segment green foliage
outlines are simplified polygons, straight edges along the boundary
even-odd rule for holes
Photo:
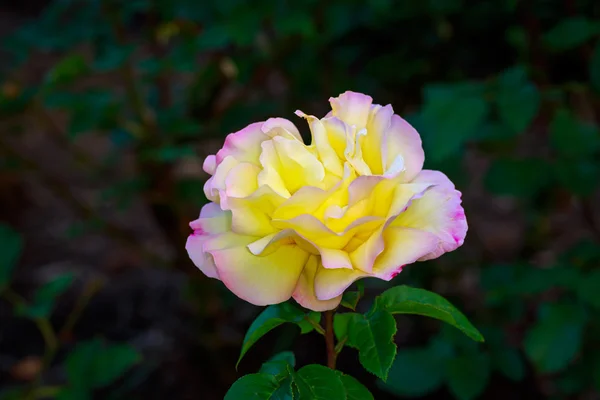
[[[538,113],[541,99],[537,87],[532,83],[528,81],[525,71],[521,68],[516,67],[505,71],[498,78],[497,84],[498,86],[496,98],[499,116],[503,123],[515,133],[522,133],[531,123],[533,119]]]
[[[472,324],[468,321],[466,317],[444,298],[432,292],[421,289],[404,286],[397,286],[386,291],[376,299],[374,310],[384,310],[392,314],[416,314],[438,319],[443,321],[459,329],[473,340],[480,341],[484,341],[483,337]]]
[[[225,400],[230,400],[245,399],[252,400],[277,399],[274,394],[278,391],[279,387],[277,380],[274,376],[264,373],[257,373],[244,376],[237,380],[231,387],[225,396]]]
[[[83,394],[88,395],[94,389],[104,387],[111,384],[141,360],[141,356],[132,346],[121,344],[108,344],[99,339],[93,339],[89,341],[79,343],[69,354],[65,362],[66,366],[68,381],[68,385],[62,398],[75,399],[77,395]]]
[[[487,384],[491,372],[490,365],[490,360],[486,354],[472,354],[451,359],[446,363],[446,372],[450,391],[454,394],[457,399],[464,400],[469,400],[474,399],[481,395]]]
[[[538,371],[545,373],[552,373],[557,372],[569,365],[579,351],[583,336],[583,331],[586,320],[586,315],[582,309],[573,305],[561,304],[557,305],[550,305],[541,309],[539,319],[535,325],[527,332],[524,342],[524,350]]]
[[[385,381],[387,378],[389,370],[396,354],[397,347],[393,340],[397,329],[395,320],[391,314],[384,310],[378,310],[360,318],[354,318],[349,320],[348,330],[349,340],[359,351],[359,359],[364,368]]]
[[[44,284],[35,291],[32,301],[29,305],[22,305],[17,308],[17,314],[33,319],[40,318],[48,318],[51,314],[55,305],[56,299],[69,288],[73,280],[73,274],[69,273],[58,276]]]
[[[547,163],[540,159],[529,158],[525,159],[517,159],[503,158],[493,162],[486,176],[485,184],[489,191],[495,194],[527,198],[534,196],[546,185],[549,179],[549,172]]]
[[[319,365],[308,365],[299,370],[294,378],[298,388],[300,400],[347,400],[347,395],[340,376],[334,371],[326,367]],[[356,383],[352,382],[353,386]]]
[[[567,50],[579,46],[600,33],[600,25],[597,21],[593,21],[584,17],[573,17],[562,20],[544,35],[545,44],[552,50],[558,51]]]
[[[341,305],[345,307],[354,311],[356,310],[356,307],[359,301],[364,294],[364,284],[360,280],[357,284],[357,290],[348,290],[344,293],[341,301]]]
[[[383,387],[387,390],[401,396],[423,396],[436,390],[443,384],[445,376],[444,361],[443,355],[437,352],[435,348],[430,347],[426,348],[411,348],[399,350],[392,366],[389,372],[389,378],[387,382]]]
[[[289,400],[293,399],[308,400],[330,399],[341,400],[368,400],[373,398],[369,391],[359,382],[355,379],[338,371],[332,370],[322,365],[307,365],[294,372],[294,361],[293,354],[286,352],[277,355],[263,365],[259,373],[252,374],[241,377],[233,384],[225,396],[225,400],[243,400],[248,399],[263,400],[267,399],[274,400]]]
[[[315,318],[315,314],[306,312],[291,303],[287,302],[267,307],[253,322],[244,337],[241,351],[238,360],[238,364],[249,349],[263,336],[277,327],[285,323],[292,323],[300,325],[304,332],[308,331],[303,322],[304,318]]]
[[[485,88],[481,85],[474,83],[467,83],[458,85],[440,85],[430,86],[425,89],[423,110],[420,116],[420,122],[424,125],[423,134],[423,140],[426,152],[433,161],[442,161],[461,149],[463,144],[474,135],[483,123],[489,111],[489,106],[483,97]]]
[[[18,258],[21,253],[23,245],[22,240],[19,234],[7,225],[3,224],[0,224],[0,241],[2,244],[2,251],[0,251],[0,293],[9,284],[12,272],[16,266]]]

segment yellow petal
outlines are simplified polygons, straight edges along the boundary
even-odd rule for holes
[[[269,255],[259,257],[254,255],[244,246],[211,251],[220,278],[229,290],[242,299],[259,306],[281,303],[289,299],[296,288],[301,273],[308,259],[308,253],[294,245],[282,246]]]
[[[339,305],[342,297],[341,295],[328,300],[318,300],[315,294],[315,276],[319,263],[318,256],[311,255],[308,260],[295,289],[292,297],[302,306],[311,310],[320,312],[333,309]]]

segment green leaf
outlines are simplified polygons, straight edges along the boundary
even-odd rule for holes
[[[521,133],[530,125],[533,119],[538,113],[540,105],[540,95],[536,86],[527,80],[525,72],[522,68],[514,68],[506,71],[498,77],[499,90],[496,99],[499,115],[504,124],[510,128],[516,133]]]
[[[4,224],[0,224],[0,243],[2,243],[2,249],[0,252],[0,293],[9,283],[12,272],[15,268],[23,247],[22,239],[20,235],[8,225]]]
[[[54,308],[56,299],[68,289],[73,280],[73,273],[66,273],[56,277],[39,288],[35,291],[31,304],[18,309],[17,311],[19,315],[34,319],[39,318],[46,318],[50,316]]]
[[[359,300],[364,294],[364,284],[361,280],[356,283],[356,289],[358,290],[353,290],[344,292],[341,302],[341,305],[354,311],[355,311],[357,305]]]
[[[554,116],[550,126],[550,142],[556,152],[562,156],[575,158],[584,157],[591,155],[600,149],[600,135],[597,127],[590,124],[585,124],[580,121],[571,113],[566,109],[559,109]]]
[[[140,355],[135,349],[128,345],[122,344],[107,344],[97,338],[90,341],[79,343],[67,357],[66,361],[66,365],[69,382],[74,388],[98,388],[108,386],[129,370],[135,364],[141,359]]]
[[[573,360],[580,348],[586,317],[582,309],[574,305],[566,304],[559,304],[548,307],[547,312],[541,314],[540,318],[536,323],[526,334],[524,341],[524,348],[527,355],[539,372],[546,373],[552,373],[557,372],[564,368]]]
[[[388,373],[396,354],[397,347],[393,340],[397,328],[394,317],[387,310],[376,310],[361,318],[351,319],[349,325],[349,341],[359,350],[359,360],[365,369],[383,380],[387,380]]]
[[[598,23],[592,21],[584,17],[578,17],[564,18],[542,37],[548,48],[555,51],[562,51],[577,47],[599,33],[599,28]]]
[[[490,361],[488,355],[480,353],[478,354],[465,355],[448,360],[446,364],[446,370],[447,382],[450,390],[458,400],[469,400],[474,399],[482,394],[490,378]]]
[[[314,323],[319,324],[321,317],[321,313],[317,312],[311,311],[302,320],[297,323],[300,328],[301,332],[301,334],[306,334],[314,330],[314,326],[308,320],[312,321]]]
[[[600,296],[598,292],[600,287],[600,270],[596,270],[590,272],[582,278],[579,284],[578,290],[578,294],[580,299],[599,309],[600,309]]]
[[[366,387],[357,380],[351,376],[344,374],[339,371],[336,371],[344,387],[346,395],[346,400],[374,400],[373,396]]]
[[[288,367],[294,368],[296,363],[294,352],[286,351],[277,354],[270,359],[262,365],[259,372],[264,373],[275,376],[279,380],[281,377],[289,375],[289,371]]]
[[[354,347],[352,343],[347,339],[349,339],[348,334],[349,326],[352,322],[354,325],[358,321],[364,318],[363,315],[356,313],[335,313],[334,316],[334,322],[333,324],[334,328],[334,332],[338,341],[346,339],[347,340],[346,345]]]
[[[384,310],[394,314],[416,314],[438,319],[447,323],[457,328],[473,340],[483,342],[484,338],[476,328],[470,323],[466,317],[449,302],[441,296],[423,289],[414,288],[402,285],[389,289],[376,298],[373,310]]]
[[[443,360],[443,356],[431,348],[410,348],[399,351],[390,370],[388,382],[380,385],[386,390],[400,396],[420,397],[433,392],[441,386],[444,380],[445,374]]]
[[[275,377],[265,373],[257,373],[244,376],[238,379],[231,387],[226,394],[224,400],[256,400],[275,399],[274,395],[280,386]]]
[[[56,85],[62,85],[70,83],[87,73],[89,69],[87,62],[83,56],[78,54],[73,54],[64,58],[60,61],[49,71],[46,79],[49,84]]]
[[[341,302],[341,305],[354,311],[355,311],[357,305],[359,300],[360,300],[360,296],[359,292],[355,291],[344,292]]]
[[[298,324],[303,320],[307,313],[291,303],[287,302],[269,306],[254,320],[245,336],[239,358],[236,364],[236,367],[249,349],[263,336],[275,328],[287,322]]]
[[[510,195],[520,197],[529,197],[538,193],[549,181],[550,177],[548,165],[543,160],[531,158],[525,159],[507,159],[495,160],[488,171],[485,180],[485,185],[490,192],[500,195]]]
[[[592,54],[589,67],[590,81],[592,87],[598,92],[600,92],[600,39],[596,44],[596,45]]]
[[[340,377],[335,371],[321,365],[312,364],[304,367],[295,374],[295,381],[298,388],[299,396],[299,400],[346,400],[346,395],[344,386]]]
[[[483,88],[474,84],[460,84],[458,85],[441,85],[428,87],[425,92],[425,102],[420,118],[423,128],[423,140],[426,152],[433,162],[439,162],[451,156],[460,150],[463,144],[475,134],[477,129],[482,125],[488,115],[489,109],[488,103],[483,99]]]
[[[509,347],[501,347],[491,351],[492,362],[497,369],[505,376],[509,379],[518,382],[523,380],[525,376],[525,365],[523,360],[517,349]]]

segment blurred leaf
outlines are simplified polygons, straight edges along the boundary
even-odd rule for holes
[[[298,11],[289,13],[285,13],[274,20],[274,26],[276,31],[279,35],[284,37],[298,34],[302,37],[309,38],[315,35],[316,31],[312,15],[309,9],[305,11]]]
[[[524,362],[518,350],[510,347],[500,347],[492,350],[491,355],[493,364],[503,375],[512,380],[518,382],[523,380],[526,372]]]
[[[151,160],[158,161],[164,163],[168,163],[172,162],[188,157],[196,157],[196,152],[192,145],[166,145],[156,149],[149,149],[142,152],[141,157]]]
[[[425,101],[420,119],[425,128],[423,139],[427,155],[434,161],[440,161],[452,155],[461,149],[463,144],[470,138],[483,123],[488,115],[489,107],[483,96],[483,88],[473,84],[462,84],[458,85],[444,85],[430,86],[425,89]]]
[[[574,194],[584,197],[591,195],[598,187],[600,183],[600,165],[597,161],[589,159],[577,159],[569,160],[563,159],[557,161],[554,165],[554,171],[559,182],[562,186]]]
[[[582,277],[578,289],[578,294],[581,300],[582,300],[599,309],[600,309],[600,270],[596,270],[590,272],[586,275]]]
[[[367,388],[356,379],[351,376],[344,374],[339,371],[336,371],[344,387],[346,396],[346,400],[374,400],[374,398]]]
[[[115,70],[121,68],[125,63],[134,50],[134,46],[123,46],[113,43],[106,46],[97,54],[92,66],[93,69],[99,72],[103,72]]]
[[[465,316],[450,303],[440,295],[422,289],[414,288],[402,285],[387,290],[382,294],[376,298],[373,310],[384,310],[394,314],[416,314],[438,319],[447,323],[457,328],[473,340],[482,342],[484,339],[479,332],[468,320]]]
[[[526,353],[538,371],[544,373],[554,373],[566,367],[579,351],[586,317],[582,309],[573,305],[565,304],[557,304],[549,306],[546,315],[542,315],[533,327],[529,329],[525,336],[524,347]]]
[[[227,28],[221,24],[216,24],[208,27],[199,35],[197,41],[197,45],[199,50],[210,50],[222,48],[228,45],[231,39],[229,34]]]
[[[510,195],[520,197],[529,197],[534,195],[548,183],[549,179],[549,168],[543,160],[531,158],[525,159],[513,159],[505,158],[494,161],[489,169],[485,178],[485,185],[490,192],[500,195]]]
[[[22,307],[18,309],[18,314],[32,319],[41,318],[47,318],[51,315],[55,305],[56,299],[68,289],[72,282],[74,277],[72,273],[65,273],[54,278],[43,285],[35,291],[31,304]]]
[[[321,365],[312,364],[301,368],[295,375],[295,381],[297,385],[299,393],[299,400],[347,400],[344,386],[340,376],[333,370]]]
[[[600,40],[598,40],[594,49],[589,66],[590,82],[592,87],[598,92],[600,92]]]
[[[78,54],[73,54],[64,58],[60,61],[48,72],[46,80],[50,85],[63,85],[72,83],[75,80],[85,75],[90,70],[87,62],[83,56]]]
[[[376,310],[361,318],[353,318],[349,320],[348,330],[350,343],[358,349],[359,353],[359,360],[365,369],[386,382],[389,370],[396,354],[397,347],[393,340],[397,329],[395,319],[390,313],[385,310]]]
[[[563,19],[543,36],[544,43],[552,50],[559,51],[567,50],[581,45],[600,32],[600,28],[597,22],[589,20],[588,18],[579,16]]]
[[[224,400],[275,400],[279,398],[274,397],[274,393],[279,389],[279,384],[274,376],[263,373],[257,373],[244,376],[235,381],[226,394]]]
[[[445,374],[443,359],[441,355],[436,353],[432,348],[408,348],[399,351],[390,370],[388,382],[380,385],[386,390],[400,396],[420,397],[433,392],[441,386],[444,380]]]
[[[12,273],[17,264],[18,259],[21,254],[23,246],[23,242],[20,234],[7,225],[0,223],[0,243],[2,243],[2,251],[0,251],[0,293],[9,284]]]
[[[489,358],[487,354],[480,353],[478,354],[464,355],[449,360],[446,364],[446,370],[447,382],[450,390],[458,400],[469,400],[474,399],[482,394],[489,380],[491,371]]]
[[[106,344],[98,339],[93,339],[89,341],[79,343],[67,357],[66,362],[65,360],[69,382],[74,389],[87,389],[98,388],[108,386],[129,370],[130,368],[140,360],[141,356],[133,347],[125,344]]]
[[[504,71],[498,78],[499,88],[496,99],[501,120],[516,133],[521,133],[530,125],[533,119],[538,113],[540,106],[540,95],[536,86],[527,80],[526,72],[523,68],[517,67]]]
[[[67,386],[62,389],[57,395],[56,400],[92,400],[92,395],[91,390],[84,388],[75,388]]]
[[[65,105],[71,110],[71,118],[69,123],[68,132],[70,138],[74,138],[83,133],[94,131],[111,130],[116,127],[119,110],[119,105],[116,100],[114,94],[109,91],[95,89],[91,89],[82,93],[78,93],[71,98],[71,102]]]
[[[263,336],[275,328],[287,322],[298,324],[307,314],[301,308],[287,302],[269,306],[262,312],[258,315],[249,328],[245,336],[239,358],[236,364],[236,367],[249,349]]]
[[[550,126],[550,137],[551,143],[557,153],[562,156],[571,157],[584,157],[597,152],[600,148],[600,133],[597,127],[589,124],[585,124],[579,121],[567,109],[559,109],[554,116]]]

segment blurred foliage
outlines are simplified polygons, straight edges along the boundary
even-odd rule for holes
[[[483,398],[503,387],[508,398],[519,392],[551,398],[596,398],[600,392],[600,242],[598,211],[600,176],[600,4],[593,0],[544,1],[540,0],[438,0],[394,2],[390,0],[275,1],[107,0],[52,0],[41,13],[4,38],[0,68],[0,109],[2,165],[20,176],[32,170],[44,178],[47,169],[14,149],[6,137],[23,135],[25,121],[34,121],[69,153],[91,180],[106,177],[116,160],[132,155],[136,173],[113,184],[97,199],[125,212],[142,197],[178,256],[168,261],[140,246],[127,232],[102,220],[93,209],[74,203],[54,180],[46,183],[80,215],[83,228],[72,231],[76,235],[91,229],[109,234],[156,265],[190,266],[183,248],[187,221],[192,220],[203,202],[202,173],[181,176],[176,169],[218,148],[226,134],[269,116],[290,117],[296,108],[320,115],[326,110],[325,100],[349,89],[372,94],[376,103],[390,104],[420,130],[427,156],[426,167],[444,170],[465,194],[465,209],[472,227],[464,247],[441,260],[407,269],[394,281],[443,290],[483,333],[486,344],[471,342],[453,330],[420,321],[400,326],[399,332],[405,331],[387,381],[376,385],[390,393],[410,397],[449,393],[459,400]],[[78,389],[87,394],[125,373],[138,357],[130,350],[94,341],[79,343],[65,361],[67,380],[61,399]],[[43,320],[51,317],[55,300],[70,284],[69,276],[48,282],[14,311],[22,317]],[[0,290],[6,289],[23,241],[4,226],[0,227]],[[499,212],[503,218],[516,221],[524,233],[501,233],[517,242],[507,251],[493,243]],[[112,145],[102,160],[93,159],[76,145],[88,136],[104,136]],[[203,305],[207,296],[221,296],[224,307],[235,308],[235,301],[211,287],[217,282],[194,285],[193,301]],[[103,357],[84,360],[86,352],[111,354],[110,370]],[[365,296],[388,286],[380,283],[368,283]],[[92,371],[83,378],[73,365]],[[357,307],[351,295],[345,298],[345,306]],[[58,114],[68,116],[67,124],[56,123]],[[285,314],[278,324],[297,317]]]

